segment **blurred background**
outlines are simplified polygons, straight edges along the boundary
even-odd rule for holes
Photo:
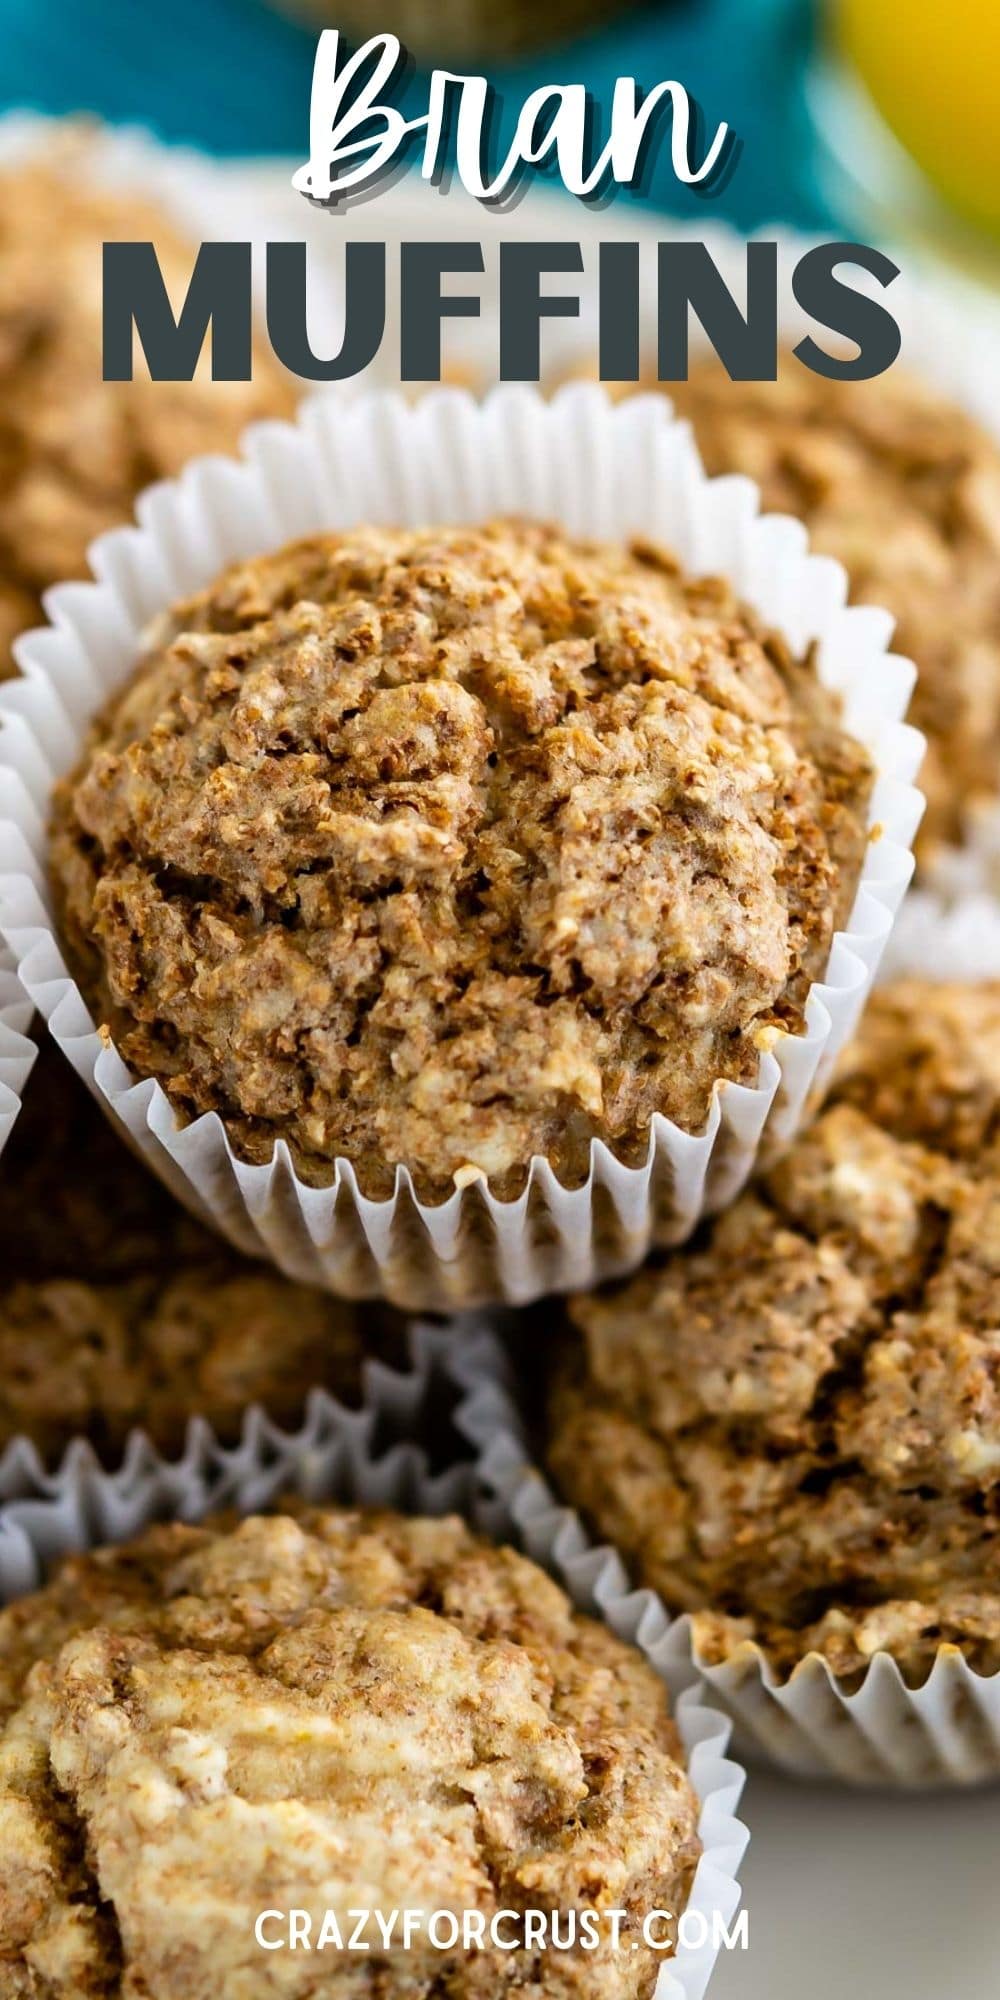
[[[514,105],[542,81],[583,81],[605,112],[616,75],[634,74],[644,86],[675,76],[697,97],[707,124],[728,120],[744,142],[734,173],[707,205],[745,231],[776,221],[827,231],[832,223],[862,235],[919,233],[946,255],[992,271],[993,240],[1000,218],[1000,0],[767,0],[672,0],[623,9],[612,0],[285,0],[173,0],[164,8],[131,0],[0,0],[0,101],[59,113],[89,109],[111,120],[142,121],[164,139],[188,142],[225,155],[305,154],[309,86],[317,28],[337,25],[356,40],[388,27],[400,33],[425,70],[435,63],[485,69]],[[646,205],[689,215],[705,209],[706,199],[677,186],[662,156],[642,197]],[[420,70],[409,85],[412,110],[424,108]]]

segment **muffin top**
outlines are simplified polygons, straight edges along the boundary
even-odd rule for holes
[[[195,252],[162,211],[138,195],[101,190],[95,179],[95,160],[85,132],[70,126],[50,150],[50,163],[8,168],[0,176],[0,679],[14,670],[9,648],[17,633],[42,621],[40,594],[49,584],[86,575],[86,550],[94,536],[130,518],[135,497],[151,481],[178,472],[187,459],[202,451],[234,449],[242,430],[254,417],[288,415],[293,399],[291,380],[278,368],[263,342],[254,354],[252,383],[213,382],[207,350],[191,383],[150,382],[138,339],[133,383],[105,383],[102,378],[102,244],[109,240],[152,241],[175,308],[179,309],[190,279]]]
[[[654,1263],[623,1287],[574,1298],[551,1393],[548,1451],[560,1487],[672,1605],[695,1612],[696,1641],[708,1657],[724,1657],[744,1638],[758,1639],[782,1670],[815,1648],[845,1677],[859,1673],[875,1650],[889,1649],[909,1678],[924,1678],[942,1641],[952,1641],[984,1672],[1000,1666],[1000,983],[965,987],[906,981],[876,993],[828,1107],[779,1166],[696,1238],[689,1249]]]
[[[181,1450],[189,1418],[204,1415],[225,1443],[236,1442],[246,1408],[260,1402],[284,1426],[301,1422],[309,1389],[322,1384],[345,1401],[359,1400],[364,1352],[394,1355],[395,1323],[331,1298],[241,1256],[188,1215],[124,1147],[67,1064],[46,1044],[39,1058],[0,1171],[0,1452],[18,1434],[30,1438],[45,1461],[52,1464],[74,1437],[87,1437],[106,1464],[119,1461],[130,1429],[140,1426],[166,1454]]]
[[[322,535],[234,568],[158,624],[132,679],[99,716],[77,769],[57,790],[51,856],[68,949],[92,1005],[137,1073],[158,1076],[183,1116],[217,1109],[242,1157],[264,1161],[284,1138],[303,1177],[328,1182],[338,1155],[355,1163],[366,1192],[387,1193],[399,1162],[432,1200],[481,1175],[504,1195],[521,1187],[532,1154],[547,1155],[566,1181],[585,1179],[593,1137],[644,1158],[654,1111],[694,1130],[704,1123],[716,1078],[755,1079],[761,1049],[779,1028],[799,1029],[809,983],[824,971],[833,930],[849,911],[863,856],[871,768],[808,660],[795,661],[716,580],[690,581],[658,550],[570,543],[553,529],[516,521],[474,528]]]
[[[658,1675],[605,1627],[578,1615],[549,1577],[515,1551],[479,1542],[460,1521],[312,1510],[288,1515],[155,1528],[130,1547],[70,1559],[47,1588],[0,1613],[0,1900],[9,1991],[101,2000],[142,1991],[164,2000],[216,2000],[219,1993],[310,1994],[357,1994],[356,1956],[263,1950],[254,1939],[255,1917],[266,1910],[334,1911],[346,1936],[355,1910],[498,1911],[616,1908],[626,1912],[619,1952],[442,1951],[417,1932],[408,1951],[371,1949],[363,1985],[382,1994],[479,1996],[518,1988],[562,2000],[646,2000],[660,1959],[635,1937],[646,1909],[683,1910],[699,1851],[697,1809]]]
[[[766,507],[794,514],[807,524],[812,546],[839,559],[848,570],[853,601],[885,606],[897,619],[896,645],[919,669],[910,717],[929,737],[921,781],[929,803],[920,843],[925,854],[939,841],[958,842],[976,809],[1000,798],[1000,446],[973,418],[924,383],[896,367],[872,382],[835,383],[815,375],[785,353],[776,383],[733,383],[714,359],[695,364],[688,382],[669,386],[678,411],[691,419],[709,472],[742,471],[760,483]]]

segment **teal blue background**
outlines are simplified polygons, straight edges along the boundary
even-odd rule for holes
[[[309,91],[316,32],[254,0],[23,0],[0,0],[0,104],[62,113],[91,110],[111,120],[144,123],[163,139],[190,142],[220,153],[306,153]],[[725,119],[743,140],[740,156],[727,187],[707,199],[677,187],[662,147],[645,200],[658,207],[724,215],[746,229],[773,219],[816,226],[829,219],[816,187],[803,85],[814,21],[810,0],[670,0],[619,16],[614,25],[537,60],[490,72],[512,104],[540,81],[583,82],[606,107],[616,75],[635,75],[644,86],[675,76],[695,94],[711,128]],[[414,111],[423,108],[419,76],[410,87]],[[330,0],[329,26],[337,26],[336,0]]]

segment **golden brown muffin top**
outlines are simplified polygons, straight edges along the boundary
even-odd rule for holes
[[[290,1426],[302,1421],[309,1390],[319,1385],[351,1403],[360,1396],[362,1360],[369,1349],[394,1358],[402,1344],[395,1324],[291,1280],[237,1253],[186,1213],[128,1151],[61,1056],[46,1043],[30,1080],[24,1106],[0,1169],[0,1451],[15,1437],[25,1435],[51,1464],[75,1437],[87,1437],[106,1463],[119,1461],[130,1429],[142,1428],[165,1454],[181,1450],[189,1418],[204,1415],[225,1443],[236,1442],[246,1409],[259,1402],[278,1423]]]
[[[985,1672],[1000,1666],[1000,983],[960,988],[908,980],[875,994],[827,1108],[781,1164],[695,1239],[689,1250],[656,1261],[625,1286],[574,1298],[551,1401],[549,1454],[561,1487],[673,1605],[696,1612],[695,1628],[704,1649],[721,1657],[745,1636],[759,1639],[782,1668],[818,1647],[843,1674],[857,1672],[880,1645],[895,1653],[908,1677],[924,1677],[942,1640],[952,1640]]]
[[[1000,445],[978,422],[930,386],[897,367],[870,383],[834,383],[817,376],[784,353],[777,383],[732,383],[716,361],[705,358],[693,366],[689,382],[669,386],[677,410],[692,420],[699,448],[710,473],[741,471],[760,483],[765,507],[794,514],[806,523],[813,548],[838,558],[848,570],[853,601],[884,606],[897,618],[896,647],[915,661],[919,677],[910,715],[930,740],[921,780],[929,801],[920,845],[960,840],[970,814],[1000,798]]]
[[[567,1179],[583,1179],[595,1135],[627,1156],[644,1153],[654,1111],[700,1128],[717,1078],[754,1078],[761,1048],[777,1027],[800,1028],[806,994],[851,903],[863,856],[870,765],[807,661],[795,662],[718,581],[690,581],[660,551],[569,542],[552,528],[508,521],[485,527],[322,535],[233,569],[158,625],[131,682],[105,706],[74,774],[58,789],[51,855],[69,948],[93,1005],[137,1073],[158,1076],[182,1115],[218,1109],[240,1154],[263,1161],[283,1137],[307,1178],[328,1181],[338,1154],[355,1162],[367,1191],[386,1191],[395,1162],[411,1167],[421,1193],[441,1198],[478,1169],[503,1194],[522,1186],[531,1155],[545,1154]]]
[[[288,1515],[155,1528],[130,1547],[70,1559],[47,1588],[0,1613],[0,1980],[9,1992],[101,2000],[142,1990],[165,2000],[216,2000],[220,1993],[311,1995],[321,1965],[324,1994],[357,1993],[357,1958],[267,1951],[254,1941],[256,1915],[271,1909],[335,1910],[347,1936],[349,1910],[458,1910],[617,1908],[628,1912],[620,1952],[446,1954],[415,1935],[410,1952],[372,1953],[366,1973],[386,1995],[545,1993],[555,2000],[638,2000],[653,1993],[659,1955],[631,1945],[647,1908],[683,1910],[698,1854],[697,1802],[684,1771],[663,1684],[638,1652],[578,1613],[546,1575],[515,1551],[479,1542],[460,1521],[312,1509]]]
[[[151,382],[137,341],[133,383],[105,383],[102,378],[102,243],[113,240],[152,241],[175,309],[179,309],[190,279],[195,249],[161,210],[139,194],[101,190],[86,133],[68,126],[48,165],[33,163],[0,171],[0,678],[12,670],[9,647],[17,633],[41,621],[40,593],[50,584],[86,575],[86,549],[96,535],[131,518],[134,498],[151,481],[177,473],[189,458],[209,450],[231,451],[250,420],[291,413],[293,386],[262,342],[254,353],[252,383],[213,381],[207,355],[190,383]]]

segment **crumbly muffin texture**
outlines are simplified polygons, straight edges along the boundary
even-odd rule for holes
[[[63,1059],[47,1045],[37,1063],[0,1174],[0,1452],[15,1436],[26,1436],[50,1465],[75,1437],[87,1437],[106,1464],[119,1461],[130,1429],[141,1427],[164,1453],[180,1451],[190,1417],[203,1415],[226,1444],[236,1442],[246,1409],[259,1402],[284,1426],[301,1422],[310,1388],[321,1385],[351,1403],[360,1396],[362,1359],[369,1350],[393,1359],[402,1343],[396,1321],[343,1303],[239,1255],[196,1221],[133,1159]]]
[[[828,1107],[775,1170],[697,1237],[689,1251],[652,1264],[626,1286],[573,1299],[550,1397],[548,1455],[560,1488],[672,1606],[691,1612],[701,1653],[717,1660],[753,1638],[783,1671],[814,1650],[850,1681],[881,1648],[894,1654],[908,1680],[924,1679],[941,1644],[955,1644],[978,1671],[1000,1670],[1000,984],[965,987],[906,981],[876,993]]]
[[[829,383],[784,354],[777,383],[733,383],[713,358],[695,363],[688,382],[669,386],[678,411],[691,419],[709,472],[744,471],[761,485],[765,507],[795,514],[807,524],[812,546],[841,560],[849,573],[853,601],[884,606],[897,618],[896,647],[916,663],[919,676],[910,716],[927,735],[929,748],[920,780],[929,803],[917,850],[926,857],[939,842],[959,842],[981,809],[1000,801],[1000,445],[966,412],[899,367],[868,383]]]
[[[148,1995],[153,2000],[376,1994],[408,2000],[523,1993],[525,2000],[643,2000],[653,1992],[660,1957],[640,1943],[637,1928],[646,1909],[683,1910],[698,1855],[697,1810],[660,1680],[645,1661],[602,1626],[578,1615],[546,1575],[516,1552],[479,1542],[461,1522],[310,1509],[291,1515],[154,1528],[131,1547],[68,1560],[49,1587],[0,1614],[0,1994],[72,2000]],[[351,1910],[564,1911],[585,1906],[627,1912],[619,1952],[442,1952],[415,1934],[409,1952],[264,1951],[253,1938],[261,1910],[309,1910],[316,1935],[329,1908],[349,1935]]]
[[[256,417],[288,415],[294,400],[291,380],[278,368],[264,342],[255,350],[252,383],[213,382],[207,355],[190,383],[153,383],[137,343],[133,383],[105,383],[102,378],[102,243],[114,240],[153,241],[174,308],[178,310],[191,275],[194,251],[160,209],[130,192],[104,192],[97,184],[87,134],[70,127],[53,145],[49,163],[7,168],[0,177],[0,679],[14,671],[9,647],[18,633],[42,621],[40,594],[49,584],[85,576],[87,546],[96,535],[129,519],[137,492],[155,479],[174,474],[197,453],[234,448],[244,427]]]
[[[479,528],[322,535],[233,569],[159,625],[132,680],[103,710],[75,773],[57,789],[51,855],[67,945],[92,1004],[136,1072],[158,1077],[183,1116],[218,1109],[241,1155],[266,1160],[282,1137],[306,1179],[328,1181],[337,1155],[355,1163],[367,1192],[387,1192],[399,1162],[432,1200],[480,1174],[506,1195],[519,1189],[532,1154],[545,1154],[567,1181],[585,1178],[593,1137],[644,1156],[653,1112],[700,1128],[717,1078],[753,1079],[762,1047],[779,1027],[799,1029],[808,985],[824,969],[833,930],[849,911],[863,856],[871,767],[807,660],[797,661],[714,581],[688,581],[660,551],[569,543],[553,529],[516,521]]]

